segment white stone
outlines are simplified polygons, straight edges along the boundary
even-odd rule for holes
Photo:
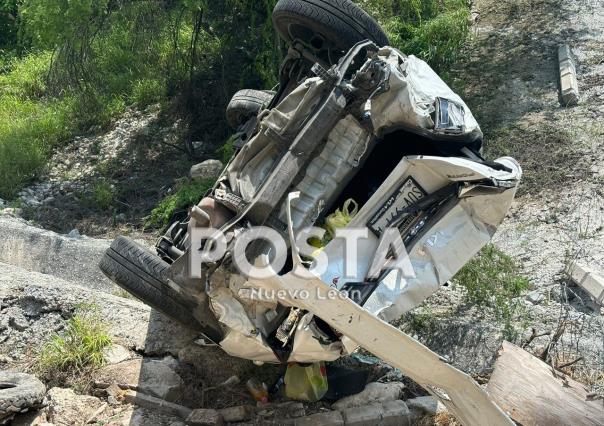
[[[67,234],[69,238],[78,239],[82,237],[77,229],[73,229]]]
[[[579,99],[578,82],[577,84],[576,70],[570,47],[567,44],[559,45],[558,53],[560,86],[560,98],[562,106],[568,106],[577,104]]]
[[[342,416],[339,411],[329,411],[331,412],[319,413],[295,419],[294,426],[344,426],[344,421]]]
[[[545,295],[538,291],[533,291],[529,293],[525,296],[526,300],[533,304],[538,304],[545,300]]]
[[[100,399],[92,396],[82,395],[78,395],[71,389],[57,388],[53,388],[48,391],[46,398],[46,402],[48,406],[48,421],[57,426],[71,426],[77,424],[81,424],[99,409],[104,404]]]
[[[131,356],[129,350],[122,346],[117,344],[113,344],[104,351],[104,357],[107,364],[116,364],[128,360]]]
[[[604,274],[597,270],[581,264],[577,262],[574,265],[571,272],[571,277],[573,281],[587,292],[594,302],[600,306],[604,306]]]
[[[408,408],[412,411],[420,412],[420,413],[428,415],[432,415],[447,411],[446,407],[441,403],[438,399],[431,396],[421,396],[423,397],[418,397],[405,401]]]
[[[410,415],[410,411],[408,407],[404,401],[400,400],[393,401],[388,401],[383,404],[383,414],[381,426],[411,426]]]
[[[386,426],[409,426],[410,422],[410,413],[408,408],[404,401],[398,400],[394,401],[389,401],[382,404],[378,403],[357,407],[352,407],[341,412],[346,426],[371,426],[375,425]]]
[[[332,405],[333,408],[337,410],[341,410],[353,407],[358,407],[367,405],[376,402],[383,402],[398,400],[404,388],[404,384],[399,382],[383,383],[368,383],[363,391],[357,394],[342,398]]]
[[[193,179],[199,180],[208,179],[214,179],[218,177],[221,173],[223,169],[223,164],[218,160],[207,160],[203,162],[195,165],[191,167],[189,175]]]

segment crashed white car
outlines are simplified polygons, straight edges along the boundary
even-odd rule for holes
[[[184,217],[174,221],[157,243],[158,257],[123,236],[116,239],[101,262],[101,269],[116,283],[161,312],[200,331],[204,338],[221,346],[228,354],[256,361],[278,363],[334,360],[362,346],[398,367],[443,400],[464,422],[476,424],[484,414],[507,425],[507,419],[471,381],[419,344],[387,324],[421,303],[447,281],[490,240],[510,207],[522,172],[516,160],[506,157],[487,162],[481,155],[482,133],[469,108],[424,61],[387,46],[387,40],[375,22],[349,1],[328,2],[337,16],[362,21],[364,30],[353,36],[341,28],[335,32],[325,21],[310,22],[303,9],[290,8],[293,2],[309,7],[319,2],[280,0],[275,10],[275,25],[291,48],[281,68],[281,82],[276,93],[245,91],[235,96],[227,113],[230,122],[238,127],[237,151],[209,194]],[[324,238],[324,223],[350,199],[358,206],[323,244],[308,244],[309,238]]]

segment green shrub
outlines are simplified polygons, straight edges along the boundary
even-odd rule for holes
[[[91,196],[91,201],[93,206],[101,210],[108,210],[113,203],[114,195],[114,189],[111,184],[105,181],[100,181],[93,186]]]
[[[503,321],[508,335],[513,334],[512,320],[521,305],[517,298],[525,291],[530,288],[530,283],[525,277],[521,276],[520,271],[514,260],[499,250],[494,245],[489,244],[473,259],[464,266],[453,279],[454,283],[462,286],[466,289],[465,299],[472,304],[489,309],[495,314],[497,318]]]
[[[133,85],[131,97],[133,102],[137,104],[138,106],[143,107],[162,100],[165,98],[165,82],[157,79],[140,79]]]
[[[236,135],[233,135],[221,146],[217,149],[215,154],[220,158],[223,164],[227,164],[235,153],[235,148],[234,143],[237,138]]]
[[[28,55],[20,59],[13,58],[6,64],[4,73],[0,75],[0,96],[11,95],[23,99],[36,99],[41,97],[46,94],[46,78],[49,71],[51,56],[50,52],[41,52]]]
[[[204,180],[188,182],[181,185],[175,193],[164,198],[157,207],[153,209],[147,223],[148,226],[163,226],[167,225],[170,219],[175,212],[185,209],[198,203],[209,189],[214,185],[214,180]]]
[[[403,53],[415,55],[426,61],[435,69],[440,72],[444,72],[456,58],[469,34],[469,4],[464,0],[360,0],[359,3],[375,17],[381,24],[388,36],[392,45],[400,49]]]
[[[44,166],[47,157],[53,148],[70,134],[71,100],[67,98],[59,102],[38,102],[20,98],[14,95],[0,95],[0,198],[11,198],[25,184],[36,176]]]
[[[39,355],[39,362],[38,367],[42,375],[49,380],[61,382],[81,375],[104,364],[104,350],[111,345],[111,340],[107,332],[107,326],[103,321],[97,308],[93,305],[82,305],[76,311],[73,317],[68,320],[65,329],[59,334],[53,335],[43,347]]]

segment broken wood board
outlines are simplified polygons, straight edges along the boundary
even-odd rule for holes
[[[440,356],[398,329],[383,321],[349,299],[344,297],[333,297],[334,289],[316,277],[304,278],[291,273],[282,276],[276,276],[262,280],[249,280],[251,285],[272,290],[277,290],[276,294],[288,294],[280,302],[307,310],[323,320],[336,330],[340,332],[373,354],[401,371],[441,400],[460,422],[468,426],[512,426],[513,422],[489,397],[487,393],[468,375],[450,365]]]
[[[594,302],[600,306],[604,306],[604,277],[598,273],[595,269],[585,266],[579,263],[575,263],[570,274],[573,281],[587,292]]]
[[[525,426],[554,426],[558,425],[589,426],[604,425],[604,401],[598,400],[588,401],[587,392],[583,385],[556,371],[548,365],[524,350],[508,342],[504,341],[492,375],[487,387],[487,391],[493,399],[501,408],[509,413],[513,420]]]

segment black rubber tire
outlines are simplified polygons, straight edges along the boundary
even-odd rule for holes
[[[261,108],[269,103],[275,95],[275,91],[261,90],[245,89],[239,91],[234,94],[226,109],[226,116],[228,124],[235,129],[246,122],[251,118],[257,115]]]
[[[329,47],[336,56],[331,58],[335,61],[357,43],[364,40],[369,40],[381,47],[389,44],[388,38],[377,22],[362,9],[350,0],[279,0],[274,9],[272,17],[274,25],[282,39],[290,44],[296,38],[317,51],[325,50]],[[323,44],[318,43],[322,40]]]
[[[10,420],[14,414],[26,411],[33,408],[37,408],[41,406],[46,392],[46,388],[44,384],[34,376],[29,374],[4,371],[0,371],[0,424]]]
[[[204,333],[211,333],[208,329],[198,322],[193,315],[194,305],[182,296],[168,285],[168,274],[169,264],[154,254],[127,237],[119,236],[112,243],[101,260],[99,266],[103,273],[118,285],[148,305],[165,315],[179,322],[188,327]]]

